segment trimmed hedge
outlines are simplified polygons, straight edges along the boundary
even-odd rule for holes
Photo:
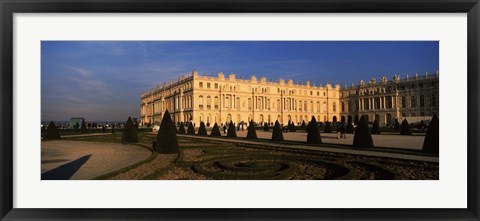
[[[372,127],[371,134],[381,134],[380,125],[379,127],[379,122],[376,120],[375,120]]]
[[[428,126],[428,130],[424,140],[422,151],[427,153],[438,154],[439,154],[439,122],[438,115],[434,114]]]
[[[405,119],[402,121],[400,134],[403,135],[412,135],[412,133],[410,129],[410,126],[407,120]]]
[[[59,131],[57,128],[57,127],[53,121],[51,121],[48,126],[44,134],[43,135],[43,140],[54,140],[61,139]]]
[[[232,121],[231,120],[228,126],[227,133],[227,137],[237,137],[236,132],[235,126],[234,125]]]
[[[207,133],[206,128],[204,122],[200,122],[199,130],[198,131],[198,135],[203,136],[207,136]]]
[[[179,148],[178,141],[176,135],[176,127],[170,116],[168,110],[166,110],[163,117],[157,136],[155,144],[155,151],[162,153],[168,154],[173,153],[177,153],[179,152]]]
[[[267,123],[264,123],[264,127],[263,130],[265,131],[269,131],[269,127]]]
[[[195,135],[196,133],[192,122],[190,122],[187,130],[187,134],[190,135]]]
[[[312,116],[312,119],[309,124],[309,128],[307,136],[307,143],[310,144],[322,144],[322,141],[321,136],[319,130],[318,124],[314,116]]]
[[[178,131],[179,134],[185,134],[186,133],[185,128],[185,126],[183,122],[180,122],[180,125]]]
[[[296,129],[294,124],[292,120],[290,123],[289,121],[288,130],[292,132],[296,132]]]
[[[215,123],[210,134],[211,137],[221,137],[221,134],[217,123]]]
[[[304,120],[302,120],[301,129],[306,129],[306,124]]]
[[[270,140],[275,141],[282,141],[284,140],[283,136],[282,129],[277,119],[273,128],[272,137],[272,139]]]
[[[398,129],[396,130],[400,129],[400,125],[398,121],[398,119],[395,119],[394,125],[394,129]]]
[[[139,140],[137,132],[137,128],[132,120],[130,116],[129,116],[125,124],[124,130],[123,131],[121,143],[137,143]]]
[[[247,136],[246,138],[249,139],[257,139],[256,129],[255,131],[255,129],[253,120],[251,120],[247,129],[248,129]]]
[[[370,148],[374,147],[373,141],[368,124],[367,120],[365,116],[366,115],[362,115],[355,131],[355,133],[353,141],[353,147],[356,148]]]

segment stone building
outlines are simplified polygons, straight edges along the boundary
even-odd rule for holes
[[[427,73],[421,77],[417,74],[413,77],[406,76],[403,80],[399,75],[394,75],[390,81],[384,76],[378,81],[374,78],[370,79],[368,83],[362,80],[357,86],[345,87],[341,89],[340,107],[341,115],[347,119],[350,115],[355,122],[358,121],[358,117],[364,114],[368,116],[369,122],[373,122],[376,118],[381,125],[392,125],[397,118],[400,122],[405,118],[411,123],[416,123],[422,120],[429,121],[434,113],[439,114],[439,80],[438,73],[431,75]]]
[[[259,79],[255,76],[245,79],[239,78],[233,73],[226,77],[222,72],[215,76],[200,75],[194,70],[191,75],[181,77],[176,80],[160,85],[141,96],[141,124],[153,123],[159,124],[166,109],[170,112],[174,122],[188,122],[193,121],[198,127],[201,120],[210,126],[216,123],[221,124],[226,122],[245,123],[252,120],[261,125],[265,123],[273,124],[277,119],[280,123],[286,124],[290,120],[299,125],[304,120],[307,124],[314,115],[318,121],[340,121],[342,116],[346,118],[351,115],[353,119],[362,114],[368,114],[370,120],[379,119],[382,125],[391,123],[394,118],[429,116],[434,112],[438,113],[438,71],[437,75],[408,78],[401,80],[397,74],[390,82],[384,76],[378,84],[374,78],[366,85],[363,80],[356,86],[342,88],[338,85],[333,86],[327,83],[325,86],[312,84],[308,81],[301,84],[295,83],[291,80],[268,81],[264,76]]]

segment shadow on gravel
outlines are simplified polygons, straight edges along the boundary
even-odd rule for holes
[[[90,155],[86,155],[78,159],[68,163],[60,166],[56,168],[41,174],[41,180],[69,180],[82,165],[88,161],[91,156],[91,153]]]

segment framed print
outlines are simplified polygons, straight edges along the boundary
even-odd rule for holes
[[[135,219],[182,220],[210,219],[253,220],[280,219],[296,220],[319,219],[391,219],[414,220],[432,219],[479,220],[478,149],[478,36],[479,6],[477,0],[459,1],[311,1],[306,2],[272,1],[245,2],[237,1],[103,1],[1,1],[2,17],[1,65],[2,69],[1,174],[1,220]]]

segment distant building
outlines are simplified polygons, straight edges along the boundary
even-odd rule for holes
[[[83,121],[85,121],[85,119],[80,117],[74,117],[70,118],[68,126],[69,129],[74,129],[76,124],[78,124],[78,129],[81,128],[82,122]]]
[[[357,119],[363,114],[368,114],[370,123],[375,119],[379,120],[381,125],[391,124],[395,118],[400,119],[407,117],[431,117],[432,113],[438,113],[438,72],[434,75],[417,76],[401,80],[397,74],[391,81],[383,76],[379,82],[372,78],[367,84],[362,80],[359,85],[341,88],[339,84],[334,86],[328,83],[324,86],[312,84],[309,81],[299,84],[290,79],[286,81],[281,79],[277,82],[252,76],[248,79],[237,78],[233,73],[226,78],[223,73],[213,76],[200,75],[194,70],[191,75],[181,77],[174,81],[160,85],[141,96],[140,123],[160,123],[164,111],[168,109],[174,122],[196,122],[197,127],[202,120],[207,124],[230,122],[239,123],[252,120],[260,124],[267,123],[271,124],[277,120],[285,125],[289,120],[299,125],[303,120],[308,123],[313,115],[319,121],[340,121],[341,117]]]

